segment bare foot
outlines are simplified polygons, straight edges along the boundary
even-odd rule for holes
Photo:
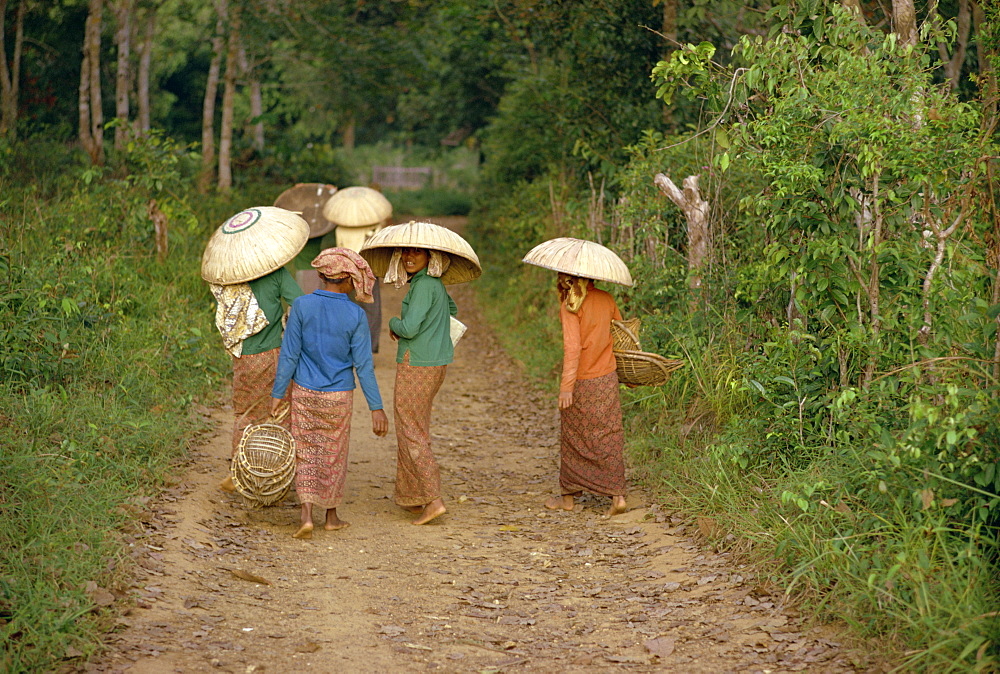
[[[328,509],[325,522],[324,529],[328,531],[335,531],[344,529],[350,526],[350,523],[340,519],[337,514],[335,509]]]
[[[312,533],[314,526],[311,522],[306,522],[301,525],[297,532],[293,533],[293,538],[307,540],[312,538]]]
[[[606,514],[606,517],[611,517],[623,513],[627,511],[627,504],[626,499],[622,496],[612,496],[612,503]]]
[[[422,525],[427,523],[445,513],[446,509],[444,505],[443,500],[439,498],[424,506],[421,517],[411,523],[414,525]]]
[[[232,493],[237,492],[231,475],[225,478],[219,485],[219,488],[224,491]]]
[[[423,512],[423,506],[399,506],[403,509],[409,512],[414,513],[419,513]]]
[[[572,511],[574,508],[574,499],[573,495],[561,495],[563,496],[549,498],[544,504],[547,509],[554,510],[562,509],[568,511]]]

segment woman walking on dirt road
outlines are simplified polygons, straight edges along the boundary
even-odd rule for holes
[[[425,525],[446,512],[441,490],[440,471],[431,447],[430,426],[433,401],[445,378],[447,366],[453,361],[454,347],[451,336],[452,317],[457,314],[457,307],[445,288],[445,284],[469,281],[479,276],[481,271],[477,257],[471,247],[457,234],[432,223],[410,223],[388,227],[377,233],[363,245],[362,254],[385,280],[400,289],[408,282],[410,287],[402,302],[401,316],[389,319],[390,337],[397,342],[397,367],[394,392],[394,418],[397,440],[397,470],[394,499],[396,503],[407,511],[419,514],[413,525]]]
[[[275,414],[291,382],[291,432],[296,441],[296,466],[295,487],[301,506],[300,527],[293,536],[302,539],[311,539],[313,527],[312,506],[326,509],[325,530],[345,529],[350,524],[338,518],[337,511],[344,493],[356,372],[372,416],[372,430],[380,438],[388,432],[388,423],[375,377],[367,318],[363,309],[349,299],[349,293],[354,292],[360,301],[371,302],[375,278],[366,262],[350,249],[333,248],[322,251],[311,263],[318,273],[323,287],[296,300],[289,316],[272,391],[271,412]]]
[[[295,257],[305,245],[309,235],[309,224],[297,214],[277,207],[258,207],[245,210],[233,216],[217,229],[208,243],[202,259],[202,276],[209,284],[217,303],[216,324],[227,350],[232,356],[233,377],[232,402],[234,417],[231,453],[234,457],[246,426],[263,422],[269,418],[268,396],[274,379],[282,337],[282,319],[286,306],[303,293],[284,265]],[[219,486],[226,491],[236,491],[231,476],[227,476]]]
[[[561,423],[560,496],[550,498],[544,504],[547,509],[573,511],[575,496],[585,491],[610,497],[612,502],[606,516],[613,516],[625,512],[627,487],[624,460],[624,432],[611,330],[611,322],[622,318],[613,296],[595,287],[594,278],[632,286],[631,277],[623,262],[610,250],[593,242],[567,238],[549,240],[531,250],[523,261],[559,271],[557,284],[563,337],[563,366],[558,401]]]

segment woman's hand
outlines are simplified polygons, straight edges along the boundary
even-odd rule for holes
[[[558,399],[558,408],[561,410],[566,409],[572,406],[573,402],[573,391],[567,392],[560,392]]]
[[[272,397],[271,399],[270,410],[271,416],[275,417],[282,402],[283,402],[283,398],[276,398]]]
[[[390,328],[390,337],[392,341],[397,341],[399,340],[399,336]]]
[[[384,410],[372,410],[372,429],[374,434],[379,437],[385,436],[388,431],[388,420]]]

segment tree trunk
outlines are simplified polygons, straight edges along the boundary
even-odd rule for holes
[[[231,162],[236,79],[238,64],[238,21],[234,18],[231,22],[230,30],[228,34],[221,116],[217,189],[221,192],[228,192],[232,185],[232,177]]]
[[[917,43],[917,30],[916,15],[914,7],[913,0],[892,0],[892,6],[893,10],[892,21],[893,31],[899,35],[899,41],[902,46],[915,46]]]
[[[678,17],[678,0],[663,0],[662,5],[662,25],[661,27],[662,35],[666,43],[662,58],[666,61],[678,45],[677,19]],[[675,104],[663,105],[662,114],[663,123],[669,124],[672,122]]]
[[[103,136],[103,126],[104,126],[101,90],[100,66],[101,31],[103,7],[103,0],[89,0],[88,14],[86,25],[83,66],[87,68],[86,78],[88,103],[87,107],[89,127],[88,134],[90,142],[87,148],[92,164],[102,165],[104,161]],[[81,75],[81,87],[84,80]]]
[[[132,25],[134,5],[134,0],[118,0],[113,7],[117,25],[115,36],[117,55],[116,80],[115,85],[116,117],[119,121],[115,128],[114,146],[116,150],[122,150],[128,140],[129,134],[129,126],[130,106],[129,95]]]
[[[984,128],[991,129],[997,124],[998,90],[992,59],[995,54],[995,50],[989,49],[982,38],[989,28],[981,3],[973,1],[972,5],[973,23],[976,31],[979,72],[981,80],[980,97],[983,102]]]
[[[23,28],[26,9],[26,0],[19,0],[15,21],[15,30],[13,54],[9,64],[6,54],[6,20],[7,0],[1,0],[0,5],[0,70],[0,135],[15,136],[18,112],[19,94],[20,67],[23,48]]]
[[[140,47],[141,52],[138,65],[137,80],[137,127],[139,135],[146,135],[150,129],[150,106],[149,93],[152,45],[155,33],[156,7],[149,7],[144,21],[142,41]]]
[[[199,191],[203,193],[207,191],[213,180],[215,161],[214,128],[215,108],[224,43],[224,32],[225,20],[227,13],[226,0],[216,0],[217,21],[212,41],[213,56],[209,67],[203,109],[202,148],[202,168],[199,180]]]
[[[949,80],[952,91],[957,90],[960,82],[961,73],[966,54],[971,25],[971,12],[969,0],[959,0],[959,7],[956,20],[957,28],[955,50],[949,59],[947,52],[947,46],[940,42],[938,46],[941,59],[944,63],[945,76]]]
[[[161,263],[165,261],[168,253],[168,220],[166,216],[159,208],[155,199],[150,199],[147,205],[147,212],[154,226],[154,237],[157,261]]]
[[[262,152],[264,148],[264,125],[261,118],[263,113],[262,91],[260,82],[256,75],[253,64],[249,60],[243,47],[239,49],[240,68],[248,80],[250,109],[249,132],[253,149],[258,152]]]
[[[89,78],[90,72],[88,51],[84,45],[78,94],[79,136],[81,145],[91,158],[92,163],[94,163],[95,150],[94,141],[90,129],[90,89]]]
[[[350,151],[355,148],[356,126],[355,116],[352,111],[341,128],[342,145],[345,150]]]
[[[704,269],[709,257],[710,243],[709,203],[700,197],[699,188],[699,175],[689,176],[683,180],[683,190],[679,189],[665,174],[655,174],[654,184],[684,212],[687,222],[688,243],[687,248],[689,271],[688,285],[691,290],[700,291],[702,286]],[[697,296],[692,304],[697,305]]]
[[[860,0],[842,0],[842,5],[852,13],[860,24],[865,25],[866,22]]]

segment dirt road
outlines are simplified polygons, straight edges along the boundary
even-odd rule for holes
[[[178,484],[146,505],[141,526],[127,537],[138,572],[130,592],[138,603],[108,641],[108,651],[88,671],[144,673],[189,672],[600,672],[842,672],[863,670],[827,627],[808,627],[746,569],[699,545],[696,528],[655,506],[644,492],[632,492],[627,514],[603,520],[606,499],[583,499],[576,512],[549,512],[540,503],[557,489],[558,453],[556,401],[530,392],[477,313],[472,287],[450,287],[468,329],[436,402],[432,430],[449,512],[425,527],[411,526],[414,516],[391,503],[396,458],[393,430],[384,438],[373,437],[363,395],[356,395],[346,502],[337,512],[353,526],[333,533],[318,528],[310,541],[293,540],[299,511],[293,495],[281,506],[253,511],[215,487],[228,467],[230,409],[212,411],[217,432],[205,438]],[[394,346],[384,334],[375,370],[391,418]],[[385,286],[383,316],[397,315],[403,292]]]

